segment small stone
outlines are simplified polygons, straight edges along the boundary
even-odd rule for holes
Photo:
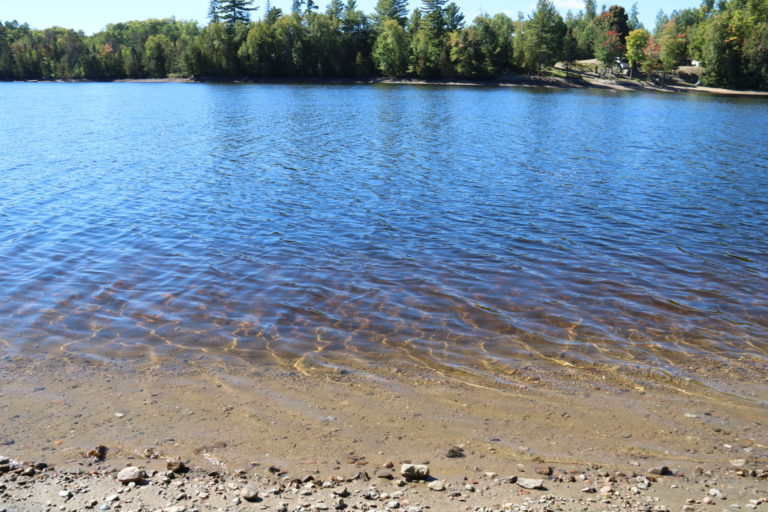
[[[390,509],[396,509],[400,508],[400,502],[398,501],[391,501],[387,503],[387,508]]]
[[[328,510],[329,508],[330,507],[326,504],[322,502],[318,502],[320,503],[315,504],[315,509],[320,510]]]
[[[165,512],[184,512],[187,510],[186,506],[182,505],[173,505],[175,506],[171,506],[164,509]]]
[[[463,448],[457,446],[453,446],[455,447],[452,447],[447,450],[446,457],[451,458],[460,458],[465,456]]]
[[[544,481],[541,479],[517,478],[517,484],[521,487],[526,489],[530,489],[545,490],[544,485]]]
[[[140,481],[144,476],[144,472],[136,466],[130,466],[123,469],[118,473],[117,477],[118,481],[123,483],[136,482]]]
[[[731,459],[730,462],[731,466],[737,467],[741,467],[745,465],[746,465],[747,461],[746,459]]]
[[[186,465],[181,459],[167,459],[166,466],[167,470],[171,471],[178,474],[187,472],[189,468]]]
[[[391,470],[387,469],[379,469],[374,472],[374,476],[378,478],[384,479],[391,480],[395,477],[394,476]]]
[[[119,412],[118,412],[113,415],[117,418],[123,418],[125,415],[125,413]]]
[[[430,474],[429,470],[429,466],[424,464],[402,464],[400,470],[401,474],[405,479],[410,480],[426,480]]]
[[[614,491],[613,490],[612,486],[609,485],[601,487],[600,492],[600,494],[610,494]]]
[[[258,490],[255,486],[247,485],[240,490],[240,496],[247,501],[254,501],[258,500],[259,496]]]
[[[691,413],[686,413],[683,415],[687,418],[693,419],[697,419],[699,416],[695,414]]]
[[[547,476],[551,476],[553,473],[553,468],[550,466],[536,466],[534,470],[535,473],[541,475]]]
[[[64,498],[67,499],[71,498],[73,496],[71,492],[67,490],[61,490],[63,491],[59,491],[58,494],[59,496]]]
[[[331,492],[335,495],[341,498],[344,498],[350,496],[350,492],[348,491],[347,487],[343,487],[341,488],[335,489]]]
[[[105,445],[98,445],[92,449],[87,452],[87,456],[92,457],[100,461],[105,459],[108,449]]]
[[[445,489],[445,485],[442,481],[438,480],[437,480],[430,482],[427,486],[430,490],[437,491],[444,491]]]
[[[465,490],[469,492],[475,492],[475,490],[476,490],[474,486],[470,484],[466,484],[465,486]]]
[[[581,488],[581,492],[588,493],[595,493],[597,492],[596,488],[592,487],[586,487],[582,489]]]
[[[713,505],[714,505],[715,501],[711,496],[708,496],[703,499],[702,500],[702,504]]]
[[[114,502],[119,500],[120,498],[121,497],[117,494],[113,494],[106,497],[105,501],[110,502]]]
[[[651,475],[668,476],[672,476],[673,472],[666,466],[661,466],[657,467],[652,467],[648,469],[648,473],[653,474]]]

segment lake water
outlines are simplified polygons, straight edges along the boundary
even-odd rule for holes
[[[410,364],[502,382],[522,366],[587,367],[606,364],[678,375],[686,362],[747,360],[766,365],[768,356],[768,101],[693,95],[413,86],[146,84],[3,84],[0,88],[0,336],[3,352],[46,353],[64,351],[98,357],[141,360],[238,357],[257,365],[279,363],[305,371],[315,368],[361,370]]]

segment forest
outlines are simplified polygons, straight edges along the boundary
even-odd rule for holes
[[[366,79],[379,76],[403,78],[492,80],[508,74],[545,74],[555,62],[571,63],[594,58],[608,71],[621,59],[628,60],[633,77],[648,77],[673,72],[679,66],[697,60],[703,68],[701,84],[733,88],[768,88],[768,0],[705,0],[697,7],[657,14],[655,26],[646,28],[638,20],[637,3],[628,13],[622,6],[597,7],[595,0],[586,0],[582,10],[561,15],[550,0],[539,0],[533,12],[512,18],[504,14],[481,15],[469,22],[455,3],[444,0],[423,0],[419,7],[409,11],[407,0],[379,0],[373,13],[367,14],[357,8],[356,0],[332,0],[323,10],[312,0],[294,0],[290,13],[266,4],[258,11],[250,0],[211,0],[208,24],[172,19],[155,19],[108,24],[104,30],[92,35],[59,26],[38,30],[16,21],[0,21],[0,80],[163,78],[167,77],[224,78],[349,78]]]

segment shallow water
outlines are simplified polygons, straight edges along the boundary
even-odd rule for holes
[[[258,364],[277,362],[305,370],[322,367],[356,369],[414,364],[502,381],[526,364],[578,366],[605,364],[653,369],[673,375],[693,360],[768,362],[768,102],[752,99],[612,92],[391,86],[140,84],[24,84],[0,83],[0,339],[6,353],[65,351],[102,357],[155,360],[203,353],[210,357],[244,357]]]

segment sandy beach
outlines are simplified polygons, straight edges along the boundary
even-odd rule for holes
[[[333,492],[347,486],[351,496],[344,501],[354,509],[385,509],[393,501],[408,510],[693,510],[703,507],[718,510],[755,505],[768,495],[768,433],[764,398],[768,382],[755,365],[715,369],[730,391],[718,391],[690,382],[608,370],[600,378],[562,379],[566,376],[533,367],[513,386],[495,387],[417,368],[393,368],[391,373],[333,372],[274,367],[253,370],[244,362],[201,359],[153,364],[102,361],[71,357],[17,357],[5,357],[0,368],[3,423],[0,455],[7,459],[0,489],[4,510],[79,510],[111,503],[108,497],[118,492],[122,510],[275,510],[319,510],[340,500]],[[425,482],[403,482],[398,469],[405,463],[428,463],[431,478],[445,485],[445,490],[431,490]],[[133,465],[153,475],[130,489],[115,479],[118,470]],[[181,460],[191,470],[169,481],[166,460]],[[238,494],[247,483],[253,485],[265,499],[251,503]],[[513,483],[513,479],[542,479],[532,490]],[[381,494],[375,500],[362,496],[373,486]],[[41,461],[47,468],[29,472],[29,466]],[[98,446],[105,447],[103,460],[93,455]],[[709,496],[719,508],[706,506]],[[318,486],[306,486],[310,476]]]

